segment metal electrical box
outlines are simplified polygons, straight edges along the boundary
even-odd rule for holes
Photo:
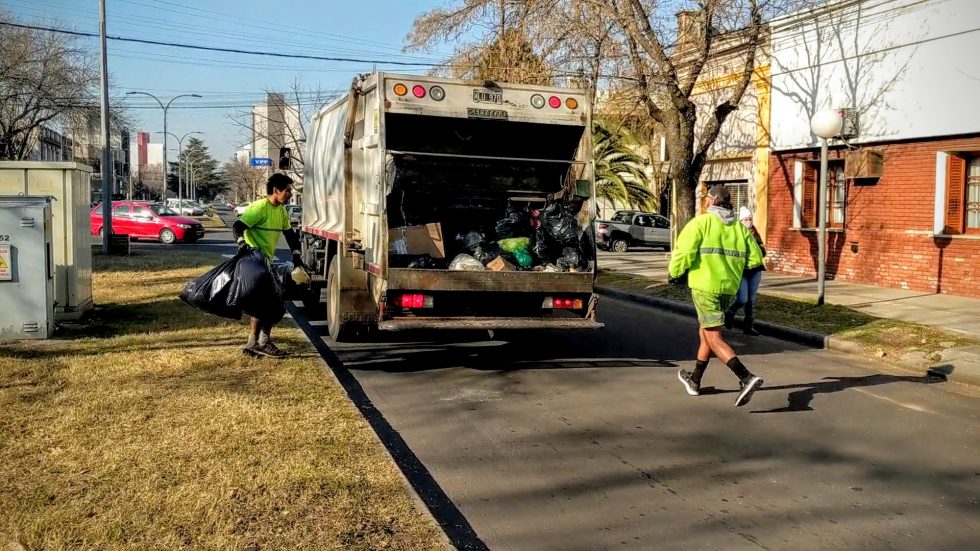
[[[91,167],[73,162],[41,162],[18,161],[14,162],[0,162],[0,195],[33,196],[51,197],[54,249],[55,316],[60,321],[76,319],[93,307],[92,286],[92,242],[90,222],[91,198]]]
[[[50,199],[43,197],[0,196],[0,340],[45,339],[52,335],[54,328],[54,280],[52,240],[52,220]]]

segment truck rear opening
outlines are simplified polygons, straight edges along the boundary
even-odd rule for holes
[[[594,285],[595,251],[591,230],[592,209],[590,194],[578,190],[587,166],[576,158],[583,141],[584,126],[393,114],[386,115],[391,192],[386,196],[388,240],[395,243],[403,238],[402,229],[437,225],[442,238],[443,259],[393,246],[388,254],[387,293],[381,329],[406,329],[420,327],[443,327],[447,328],[594,327]],[[550,208],[574,212],[574,242],[560,242],[549,235],[547,221],[535,227],[533,214]],[[506,239],[527,238],[530,264],[523,265],[514,255],[500,250],[501,262],[486,258]],[[460,255],[475,257],[488,267],[472,271],[455,269],[454,262]],[[526,213],[525,224],[500,225],[507,211]],[[484,236],[475,254],[472,246],[472,231]],[[581,258],[571,266],[562,255],[571,250]]]

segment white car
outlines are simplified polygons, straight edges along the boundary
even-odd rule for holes
[[[241,216],[243,214],[250,204],[248,203],[242,203],[235,207],[234,211],[237,216]]]

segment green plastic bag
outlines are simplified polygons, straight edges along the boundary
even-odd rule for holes
[[[502,239],[497,242],[503,252],[514,253],[518,250],[522,249],[527,250],[530,244],[530,238],[524,237],[512,238]]]
[[[525,268],[531,267],[532,263],[532,257],[530,253],[525,249],[518,249],[512,253],[517,263],[520,267]]]

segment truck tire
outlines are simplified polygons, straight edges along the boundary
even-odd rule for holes
[[[619,253],[623,253],[627,252],[629,248],[629,244],[628,240],[620,237],[616,237],[611,241],[609,250]]]
[[[327,278],[327,287],[328,295],[326,307],[327,311],[327,325],[330,339],[335,342],[343,342],[352,340],[356,332],[355,328],[352,323],[342,321],[343,313],[341,294],[340,259],[337,255],[329,263]]]

